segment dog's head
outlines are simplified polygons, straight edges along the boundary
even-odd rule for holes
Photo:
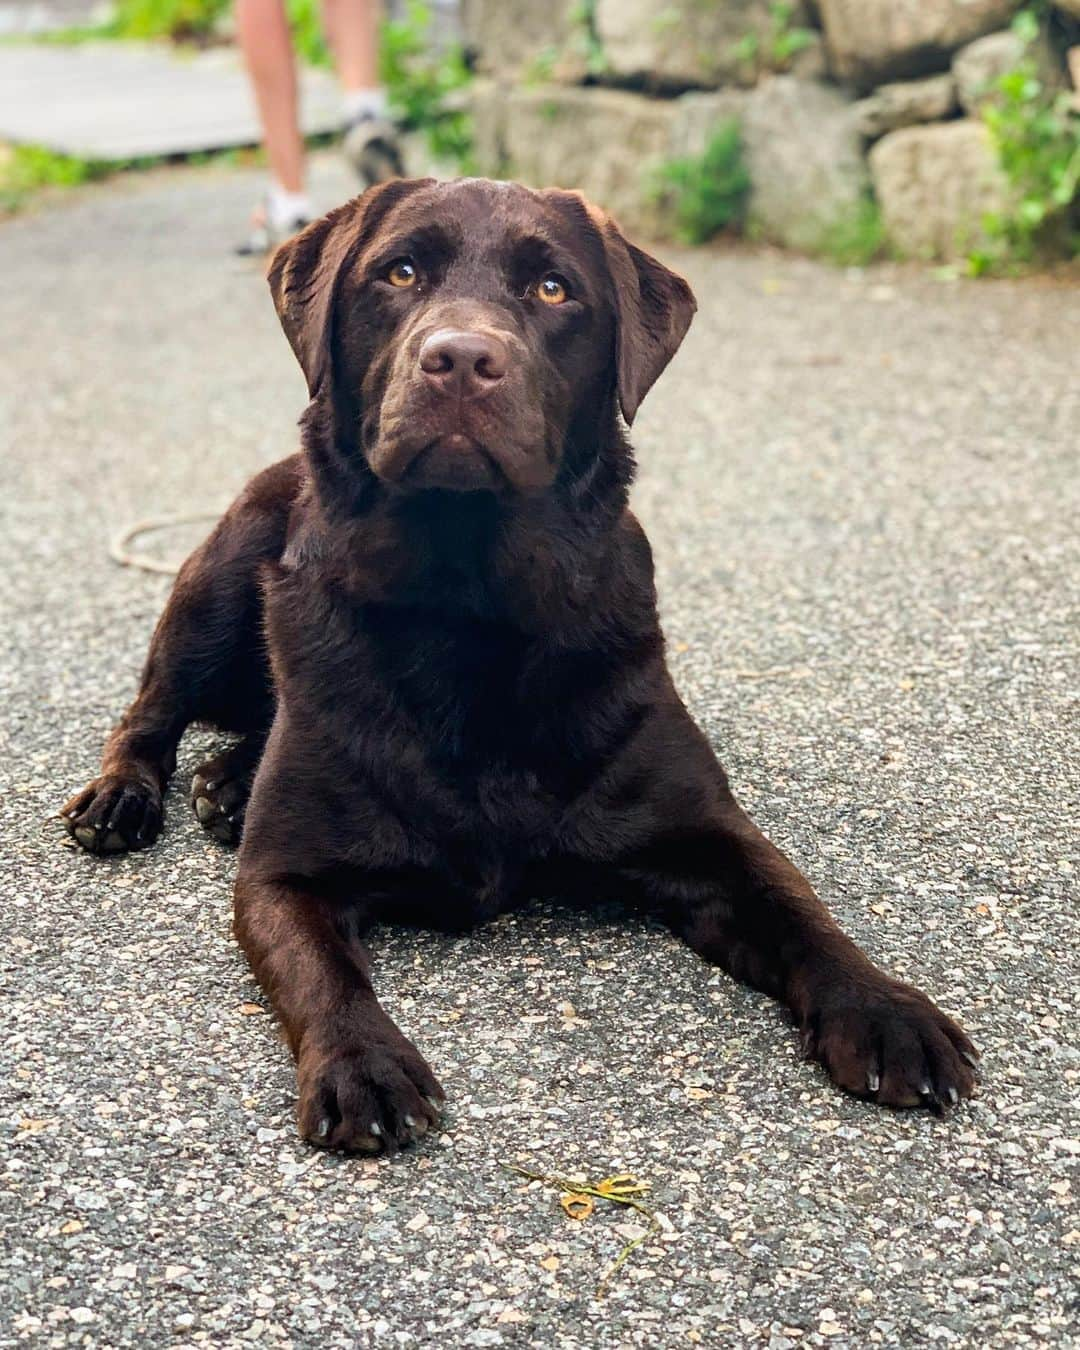
[[[314,402],[332,410],[336,441],[347,458],[361,457],[377,478],[402,490],[442,488],[530,493],[553,483],[571,446],[579,458],[611,432],[617,402],[627,423],[682,341],[696,305],[686,281],[625,240],[613,221],[574,193],[472,179],[443,183],[422,179],[389,182],[336,209],[280,248],[270,264],[269,281],[283,327],[303,370]]]

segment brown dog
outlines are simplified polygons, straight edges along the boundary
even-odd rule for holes
[[[574,194],[478,181],[397,181],[336,209],[276,253],[269,278],[281,322],[307,378],[311,400],[302,420],[304,453],[260,473],[182,570],[152,643],[139,695],[107,745],[101,775],[64,808],[74,838],[95,853],[148,846],[161,828],[162,795],[184,727],[199,720],[243,735],[193,779],[197,817],[217,835],[243,838],[235,896],[235,931],[283,1024],[298,1065],[300,1132],[319,1144],[365,1150],[404,1145],[436,1123],[444,1097],[436,1078],[375,1000],[362,935],[377,918],[463,925],[480,921],[539,891],[585,902],[599,893],[629,897],[657,912],[702,956],[788,1004],[809,1049],[845,1089],[893,1105],[947,1106],[973,1091],[973,1045],[923,994],[881,973],[840,931],[803,877],[738,808],[712,750],[681,704],[665,665],[648,543],[626,504],[634,463],[622,428],[679,346],[696,306],[688,286]]]

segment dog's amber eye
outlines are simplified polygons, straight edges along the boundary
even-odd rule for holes
[[[406,288],[414,286],[418,279],[418,272],[412,261],[407,258],[402,258],[395,261],[390,267],[386,275],[390,284],[399,288]]]
[[[568,294],[566,286],[561,279],[554,275],[548,275],[541,279],[537,285],[535,291],[537,298],[549,305],[560,305],[568,299]]]

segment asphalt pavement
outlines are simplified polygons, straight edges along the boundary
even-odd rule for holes
[[[228,256],[258,186],[253,176],[215,168],[135,177],[89,190],[0,227],[0,794],[3,1043],[0,1047],[0,1345],[535,1346],[1011,1346],[1077,1344],[1080,1236],[1077,635],[1080,589],[1080,289],[1044,279],[971,283],[905,267],[851,273],[772,253],[674,253],[702,302],[691,336],[634,426],[641,471],[634,502],[652,537],[675,677],[755,818],[805,869],[849,931],[887,968],[917,982],[964,1024],[985,1053],[982,1093],[946,1121],[848,1100],[801,1058],[785,1016],[649,925],[581,920],[545,904],[460,938],[388,929],[376,941],[376,985],[450,1093],[445,1132],[395,1160],[356,1160],[309,1151],[293,1133],[293,1068],[229,931],[234,855],[203,835],[185,804],[185,786],[212,736],[187,736],[161,842],[151,852],[101,861],[67,849],[53,813],[94,772],[102,739],[128,698],[169,581],[109,563],[106,542],[118,527],[154,514],[219,507],[260,467],[293,449],[304,390],[257,267]],[[585,1220],[568,1218],[554,1189],[505,1170],[504,1163],[593,1179],[628,1172],[646,1183],[656,1222],[602,1200]],[[328,160],[315,180],[327,206],[346,186]],[[596,1286],[622,1249],[643,1232],[602,1298]],[[188,546],[196,527],[159,541],[166,552]]]

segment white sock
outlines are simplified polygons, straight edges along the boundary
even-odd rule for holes
[[[294,225],[299,220],[310,220],[314,218],[314,212],[309,198],[305,192],[296,193],[287,191],[275,180],[271,180],[267,200],[268,224],[274,229],[284,229]]]
[[[371,88],[349,89],[343,90],[342,97],[346,120],[350,122],[364,118],[385,118],[388,111],[387,91],[382,87]]]

